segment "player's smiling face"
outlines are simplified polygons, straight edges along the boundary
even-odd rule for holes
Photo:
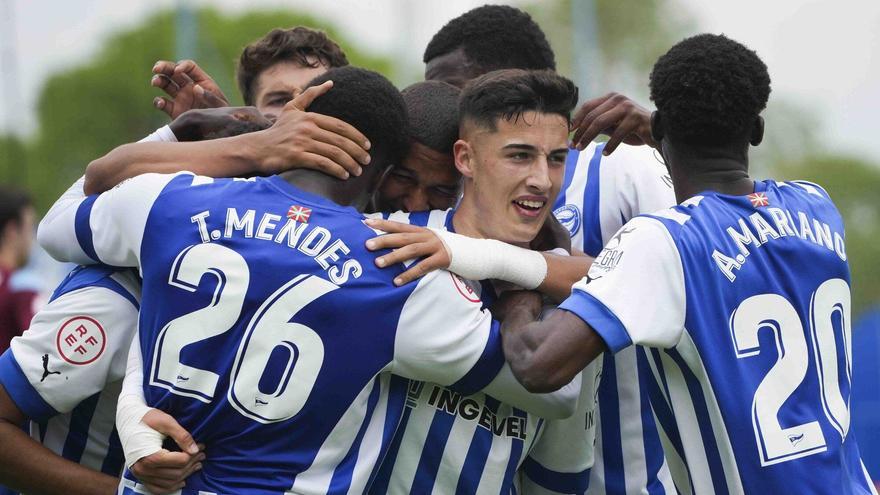
[[[523,114],[515,120],[499,119],[495,130],[467,124],[471,128],[463,130],[463,140],[455,144],[457,165],[466,178],[462,204],[466,215],[475,215],[472,225],[482,236],[519,244],[527,244],[535,237],[549,214],[561,186],[567,152],[568,121],[560,115],[531,112]]]

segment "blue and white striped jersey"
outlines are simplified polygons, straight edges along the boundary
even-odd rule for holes
[[[0,358],[0,381],[13,401],[30,420],[30,430],[32,437],[60,456],[115,477],[121,475],[124,459],[115,427],[116,402],[124,376],[128,348],[136,331],[140,292],[139,281],[133,271],[95,265],[75,268],[54,292],[48,305],[36,314],[29,329],[22,335],[12,340],[11,347]]]
[[[587,423],[593,412],[596,374],[593,366],[590,370],[591,375],[570,385],[572,394],[588,398],[578,401],[578,410],[568,419],[545,419],[524,409],[534,410],[499,394],[494,382],[477,394],[466,395],[437,384],[418,381],[411,381],[406,409],[388,454],[370,491],[376,494],[445,494],[450,493],[501,494],[517,493],[532,494],[582,492],[588,481],[593,430]],[[400,222],[454,231],[452,221],[454,210],[383,214],[384,218]],[[494,290],[490,283],[461,280],[463,293],[488,305],[495,299]],[[533,402],[543,395],[550,401],[550,394],[530,394]]]
[[[672,475],[680,493],[740,494],[791,493],[876,494],[860,459],[859,451],[849,427],[849,401],[851,386],[850,281],[842,219],[824,190],[809,183],[756,182],[754,193],[738,197],[707,191],[673,208],[631,220],[607,244],[585,279],[575,285],[572,296],[559,307],[576,314],[598,331],[613,352],[635,343],[650,347],[644,358],[651,371],[648,387]]]
[[[570,231],[573,247],[595,258],[616,231],[634,216],[667,208],[676,204],[666,168],[655,159],[653,148],[620,145],[611,156],[602,156],[603,144],[591,143],[584,151],[571,150],[566,160],[565,181],[554,207],[556,217]],[[648,370],[639,369],[637,355],[643,350],[632,346],[615,354],[606,353],[603,357],[602,378],[599,385],[595,461],[592,469],[588,493],[598,495],[658,494],[675,493],[657,433],[644,383]]]
[[[44,379],[56,373],[48,371],[48,363],[43,365],[47,377],[41,377],[40,386],[35,388],[50,408],[60,405],[59,415],[55,416],[38,401],[30,401],[22,396],[12,398],[27,416],[36,420],[28,423],[31,435],[57,454],[88,467],[116,476],[121,473],[124,460],[115,427],[115,408],[125,371],[126,349],[137,331],[137,312],[140,296],[140,281],[134,271],[114,269],[104,266],[79,266],[72,270],[53,293],[51,309],[35,320],[26,339],[21,340],[24,349],[22,353],[45,353],[47,361],[51,359],[50,351],[60,349],[54,342],[55,334],[35,330],[34,324],[50,324],[52,319],[78,316],[65,311],[68,300],[72,301],[70,308],[100,323],[102,319],[112,323],[113,338],[101,357],[94,361],[106,363],[102,365],[91,364],[74,367],[64,360],[61,364],[75,373],[53,370],[66,375],[65,387],[59,390],[43,387]],[[139,141],[176,141],[176,137],[168,126],[164,126]],[[68,191],[69,197],[82,197],[83,176]],[[131,303],[121,303],[112,296],[108,297],[106,291],[115,292]],[[88,386],[67,388],[71,377]],[[69,292],[75,292],[61,302],[53,302]],[[89,391],[95,393],[98,399],[82,394]],[[10,360],[15,362],[14,354],[9,358],[0,357],[0,361]],[[28,410],[23,408],[24,401],[32,408]],[[9,390],[5,380],[0,376],[0,381]],[[42,416],[46,413],[52,415],[51,420]],[[75,403],[72,410],[66,408]]]
[[[144,280],[139,329],[146,403],[170,413],[210,452],[202,470],[190,477],[183,493],[314,494],[360,493],[365,490],[403,412],[407,385],[390,374],[440,383],[467,394],[485,387],[504,365],[497,325],[479,304],[462,295],[453,275],[439,271],[399,289],[391,282],[401,269],[378,269],[363,243],[375,235],[357,211],[300,190],[279,177],[244,179],[214,179],[183,173],[174,175],[149,174],[134,178],[99,196],[58,201],[40,225],[39,239],[50,254],[63,259],[139,267]],[[124,488],[140,491],[130,478]]]

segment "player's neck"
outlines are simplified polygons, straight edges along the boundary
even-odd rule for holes
[[[662,150],[669,166],[677,202],[681,202],[707,190],[729,195],[745,195],[754,192],[754,180],[748,175],[748,146],[741,150],[713,148],[679,147],[672,145],[665,145]]]
[[[366,203],[368,196],[364,191],[353,192],[351,184],[316,171],[304,169],[296,169],[278,174],[282,179],[302,190],[325,198],[337,204],[344,206],[352,206],[360,210]]]
[[[455,209],[452,221],[453,227],[456,233],[474,238],[486,238],[484,234],[479,228],[479,222],[476,213],[476,207],[466,194],[460,203]]]

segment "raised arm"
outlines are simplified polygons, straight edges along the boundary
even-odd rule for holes
[[[158,174],[147,174],[132,179],[105,193],[86,197],[82,192],[81,182],[75,183],[53,206],[40,223],[37,234],[38,243],[55,259],[83,264],[103,263],[111,266],[128,267],[139,266],[140,249],[146,223],[154,202],[161,192],[176,176],[185,175],[191,180],[191,174],[164,175]]]
[[[229,106],[228,99],[213,78],[192,60],[183,60],[178,63],[160,60],[155,63],[152,69],[154,75],[150,81],[151,85],[164,91],[169,97],[156,97],[153,101],[154,107],[164,112],[173,119],[192,109],[212,108]]]
[[[347,123],[329,116],[304,111],[313,100],[332,89],[332,80],[309,88],[288,103],[276,122],[266,129],[208,141],[186,142],[141,142],[122,145],[88,165],[84,189],[87,194],[104,192],[124,180],[145,173],[169,173],[188,171],[211,177],[231,177],[251,175],[268,175],[293,168],[312,168],[343,179],[353,174],[359,175],[363,166],[369,163],[369,144],[362,134]],[[183,115],[170,126],[179,140],[189,136],[193,127],[200,129],[218,127],[217,122],[191,121],[195,119],[219,119],[219,122],[244,122],[257,129],[270,124],[248,109],[230,108]]]

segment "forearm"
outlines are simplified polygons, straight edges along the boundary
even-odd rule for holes
[[[0,451],[0,484],[19,491],[33,495],[41,494],[50,495],[109,495],[115,493],[118,485],[119,479],[85,467],[62,458],[29,437],[16,425],[8,421],[0,419],[0,443],[3,447]]]
[[[514,375],[526,389],[532,392],[548,392],[556,390],[568,383],[588,364],[605,350],[606,346],[602,338],[577,316],[567,311],[555,310],[541,322],[531,322],[518,312],[510,314],[502,324],[501,330],[505,356]]]
[[[552,393],[532,393],[525,389],[518,381],[507,364],[489,385],[482,391],[501,402],[526,411],[546,419],[563,419],[571,416],[576,410],[582,382],[580,375],[576,375],[572,381]]]
[[[90,163],[86,170],[84,190],[88,194],[100,193],[110,189],[126,179],[147,173],[174,173],[182,171],[189,171],[199,175],[214,177],[232,177],[250,175],[260,170],[262,165],[255,142],[258,138],[253,134],[207,141],[187,142],[141,142],[122,145]]]
[[[118,483],[118,479],[87,468],[63,458],[29,437],[20,427],[27,419],[9,395],[4,387],[0,385],[0,443],[3,447],[0,451],[0,485],[30,494],[82,495],[114,494]]]
[[[580,253],[566,256],[544,251],[543,255],[547,263],[547,273],[543,281],[537,290],[546,295],[558,303],[566,299],[571,293],[572,286],[586,275],[594,259]]]

